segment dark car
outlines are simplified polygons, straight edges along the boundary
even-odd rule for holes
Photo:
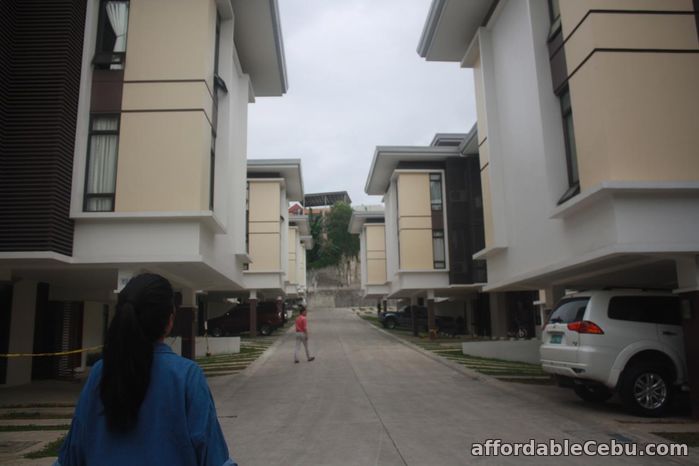
[[[225,314],[208,320],[208,330],[210,334],[215,337],[229,335],[236,335],[250,330],[250,305],[246,302],[237,305],[228,310]],[[283,325],[282,312],[278,310],[276,302],[259,302],[256,307],[257,321],[257,329],[260,334],[265,336],[269,335],[277,328]]]
[[[416,312],[418,327],[419,330],[427,331],[428,327],[427,320],[427,308],[420,306],[403,306],[400,310],[392,312],[382,312],[379,316],[379,320],[385,328],[392,329],[399,328],[412,329],[412,310]]]

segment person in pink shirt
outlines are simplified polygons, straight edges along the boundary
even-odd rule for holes
[[[299,363],[298,354],[301,343],[304,346],[307,358],[309,362],[314,360],[316,358],[310,356],[308,348],[308,336],[306,312],[306,308],[302,306],[300,310],[299,316],[295,319],[296,341],[294,356],[294,362]]]

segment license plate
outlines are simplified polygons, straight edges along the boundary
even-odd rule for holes
[[[562,334],[552,334],[550,339],[550,343],[553,344],[560,344],[562,340]]]

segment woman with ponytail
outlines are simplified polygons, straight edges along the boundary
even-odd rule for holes
[[[175,354],[162,340],[170,333],[174,320],[174,294],[170,283],[163,277],[153,274],[143,274],[133,278],[119,294],[115,314],[108,331],[102,359],[94,365],[78,402],[69,433],[64,442],[55,466],[128,465],[233,466],[216,414],[215,407],[204,375],[196,364]]]

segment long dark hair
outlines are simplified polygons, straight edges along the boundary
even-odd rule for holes
[[[132,278],[119,294],[115,315],[109,327],[103,353],[103,370],[100,388],[100,394],[104,406],[108,429],[122,431],[131,429],[136,423],[140,406],[145,396],[150,380],[154,343],[164,335],[170,317],[174,310],[174,295],[172,287],[168,280],[156,274],[143,274]]]

